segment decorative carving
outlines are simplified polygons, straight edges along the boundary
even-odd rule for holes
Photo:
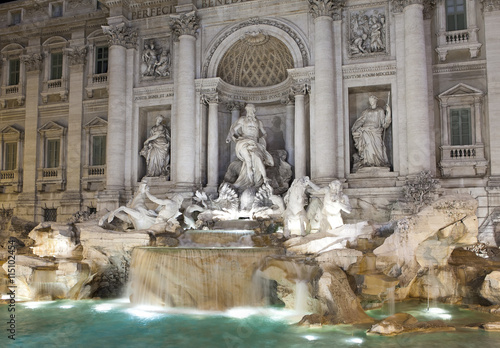
[[[343,78],[345,79],[368,78],[373,77],[388,76],[396,74],[396,65],[391,63],[392,64],[387,64],[375,66],[371,66],[367,67],[368,66],[349,68],[343,68]]]
[[[149,137],[145,141],[142,150],[140,151],[140,155],[146,158],[147,168],[147,177],[153,177],[164,176],[168,178],[170,173],[170,135],[166,125],[162,124],[164,119],[163,115],[156,118],[156,124],[151,128]]]
[[[243,110],[244,107],[244,103],[235,101],[228,101],[227,103],[226,101],[226,106],[227,110],[232,112],[234,110],[239,110],[239,111]]]
[[[370,107],[364,110],[355,122],[352,128],[352,135],[356,149],[359,150],[354,155],[354,159],[353,172],[357,172],[360,168],[367,167],[389,167],[390,165],[387,155],[386,148],[384,142],[384,130],[390,126],[391,120],[391,109],[389,105],[390,93],[387,102],[385,106],[385,110],[377,106],[378,98],[373,95],[369,97]]]
[[[310,13],[312,14],[313,18],[317,18],[322,16],[326,16],[331,17],[335,20],[340,20],[342,16],[341,15],[342,9],[345,5],[345,0],[308,0],[309,4]]]
[[[203,94],[201,97],[201,101],[202,103],[207,105],[210,104],[218,104],[219,102],[219,95],[216,93],[212,94]]]
[[[348,52],[350,57],[363,56],[376,53],[387,53],[387,30],[385,10],[384,8],[375,8],[350,12],[349,25],[349,48]]]
[[[276,38],[261,31],[257,31],[247,32],[245,36],[237,42],[226,52],[219,65],[217,75],[223,80],[234,86],[247,87],[263,87],[275,85],[284,81],[287,77],[287,69],[293,68],[294,64],[293,58],[287,47],[283,42]]]
[[[483,8],[482,6],[483,12],[487,12],[498,11],[500,10],[500,0],[480,0],[483,6]]]
[[[27,55],[23,55],[20,57],[21,61],[25,64],[25,68],[27,72],[38,70],[40,70],[42,66],[43,59],[43,55],[38,53],[33,53],[35,54]]]
[[[70,65],[74,65],[85,64],[86,59],[88,50],[86,46],[82,46],[80,47],[73,47],[72,49],[68,49],[67,52],[68,57],[70,64]]]
[[[178,15],[171,15],[172,22],[170,26],[172,31],[176,37],[182,36],[183,35],[187,35],[196,36],[196,33],[199,28],[199,18],[193,10],[191,12]]]
[[[429,19],[432,15],[432,10],[434,9],[436,2],[435,0],[391,0],[392,8],[393,12],[398,13],[403,11],[404,7],[415,4],[422,4],[424,7],[423,11],[425,19]]]
[[[294,84],[291,88],[291,94],[295,96],[296,95],[304,95],[309,93],[310,91],[310,85],[306,83],[307,84]]]
[[[153,40],[145,42],[142,55],[142,60],[146,66],[146,68],[142,74],[142,76],[161,77],[170,77],[171,71],[171,55],[169,49],[162,48],[157,46]]]
[[[124,22],[116,25],[110,26],[101,26],[104,34],[108,35],[109,45],[121,45],[128,48],[132,48],[136,47],[137,41],[137,30],[133,28],[126,26]]]
[[[206,78],[208,73],[208,69],[211,60],[215,52],[222,43],[230,36],[237,31],[248,26],[259,25],[266,25],[275,27],[287,33],[296,43],[300,50],[302,57],[304,67],[309,64],[308,53],[306,49],[307,45],[303,42],[299,35],[291,28],[289,26],[275,20],[269,19],[262,19],[255,17],[243,22],[238,24],[234,26],[227,31],[221,36],[217,40],[210,50],[204,63],[202,72],[202,76]]]

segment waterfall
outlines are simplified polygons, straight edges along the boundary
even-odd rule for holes
[[[142,247],[135,248],[132,255],[131,272],[131,302],[137,304],[160,305],[174,307],[190,307],[202,309],[220,310],[232,307],[265,305],[265,290],[263,284],[268,284],[268,281],[257,282],[254,276],[264,258],[271,255],[282,253],[280,248],[170,248]]]
[[[395,287],[390,287],[388,288],[387,289],[387,295],[388,307],[388,311],[389,315],[394,315],[395,313]]]

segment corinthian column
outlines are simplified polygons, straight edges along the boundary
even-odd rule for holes
[[[416,0],[408,1],[395,1],[392,5],[402,7],[404,19],[405,66],[406,106],[407,133],[408,153],[408,175],[417,174],[421,171],[426,171],[431,169],[431,148],[429,104],[429,100],[428,71],[426,53],[424,25],[424,9],[427,14],[432,7],[431,2],[424,0]]]
[[[119,191],[124,189],[124,174],[125,170],[124,165],[125,161],[126,133],[126,106],[126,79],[127,75],[126,66],[126,50],[127,46],[136,44],[136,33],[124,23],[119,23],[121,24],[102,27],[105,34],[107,34],[109,39],[109,45],[108,96],[108,123],[107,146],[107,157],[106,161],[107,167],[106,177],[107,181],[106,188],[107,191]]]
[[[311,126],[311,140],[315,142],[314,151],[311,152],[311,173],[312,179],[322,182],[329,182],[336,176],[337,168],[335,141],[336,130],[335,99],[335,81],[336,77],[334,64],[333,18],[339,18],[344,4],[344,0],[308,0],[310,7],[310,11],[314,19],[314,31],[315,39],[314,43],[315,61],[315,88],[313,92],[315,96],[315,122]],[[299,162],[299,154],[295,152],[296,169]]]
[[[296,85],[291,89],[295,99],[295,113],[294,142],[295,178],[300,178],[306,176],[307,166],[307,143],[306,128],[307,130],[305,112],[305,96],[308,91],[308,86],[303,84],[299,85]],[[321,149],[321,144],[317,148],[317,149]]]
[[[217,94],[211,94],[209,95],[203,95],[202,100],[206,105],[207,103],[209,108],[208,115],[208,131],[207,129],[208,137],[207,162],[207,186],[209,187],[216,188],[218,184],[219,155],[219,149],[218,142],[219,144],[218,131],[218,111],[219,99]]]
[[[176,162],[172,164],[175,171],[175,177],[178,185],[192,186],[195,182],[196,139],[193,135],[195,134],[194,129],[196,125],[195,92],[195,81],[196,32],[199,27],[199,20],[194,11],[184,14],[170,16],[173,20],[171,27],[172,32],[178,37],[179,43],[178,47],[179,51],[178,56],[178,74],[175,75],[179,78],[175,82],[177,86],[176,105],[176,127],[175,131],[176,147]]]

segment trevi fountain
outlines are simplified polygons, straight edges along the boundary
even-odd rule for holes
[[[392,208],[388,222],[353,221],[347,224],[352,207],[339,179],[319,187],[306,176],[291,180],[288,164],[275,152],[266,150],[266,131],[256,115],[256,107],[248,103],[245,114],[231,125],[226,141],[234,142],[236,155],[216,193],[199,190],[191,197],[152,193],[149,183],[154,176],[164,175],[169,169],[169,135],[159,116],[140,152],[147,159],[148,171],[129,202],[115,210],[76,214],[69,223],[44,222],[35,226],[10,224],[11,237],[2,252],[5,258],[2,286],[4,314],[9,306],[15,309],[16,344],[43,346],[115,346],[123,341],[130,346],[242,347],[364,346],[372,347],[431,346],[430,341],[457,347],[467,340],[492,347],[500,338],[500,262],[498,250],[478,242],[477,201],[468,195],[441,195],[438,181],[425,171],[405,184],[402,197]],[[376,97],[370,97],[370,105],[352,128],[356,135],[358,168],[383,169],[387,158],[380,132],[372,124],[380,124],[382,130],[391,120],[390,108],[378,108]],[[118,328],[127,328],[126,332],[116,336]],[[280,161],[277,172],[274,161]]]

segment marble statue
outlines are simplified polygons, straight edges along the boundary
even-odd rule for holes
[[[391,109],[387,102],[385,109],[377,106],[378,98],[372,94],[369,98],[370,107],[364,110],[355,122],[352,128],[352,135],[357,153],[354,154],[354,158],[353,173],[364,167],[389,167],[390,165],[387,155],[384,141],[385,135],[385,130],[391,125]]]
[[[307,201],[306,188],[312,184],[308,176],[296,179],[292,183],[284,199],[286,206],[283,216],[284,222],[284,236],[289,238],[292,234],[304,236],[309,233],[310,229],[309,219],[304,208]]]
[[[115,210],[104,215],[99,221],[99,226],[103,226],[105,222],[111,223],[115,217],[128,224],[132,224],[135,230],[147,229],[154,224],[158,215],[155,211],[148,209],[145,203],[146,198],[147,186],[147,182],[141,182],[132,199],[125,206],[121,206]]]
[[[150,129],[150,136],[146,139],[139,154],[146,158],[147,168],[147,172],[146,176],[151,177],[165,176],[168,177],[170,170],[170,136],[167,128],[163,123],[164,117],[159,115],[156,119],[156,124]]]
[[[267,179],[266,170],[266,166],[273,166],[274,162],[272,156],[267,152],[265,140],[266,132],[261,121],[256,118],[255,113],[255,106],[252,104],[247,104],[246,108],[246,116],[241,116],[230,128],[226,141],[228,144],[231,140],[235,142],[235,152],[237,157],[242,163],[238,178],[232,185],[241,191],[251,187],[260,187]]]
[[[115,217],[133,226],[135,230],[153,229],[161,232],[168,231],[173,232],[180,226],[177,220],[177,216],[181,215],[180,210],[183,200],[183,196],[179,194],[174,195],[171,199],[160,199],[154,196],[149,192],[149,188],[146,181],[142,181],[139,186],[133,197],[125,206],[121,206],[115,210],[104,215],[99,221],[99,226],[103,226],[105,222],[111,223]],[[157,205],[155,210],[148,209],[146,205],[146,198]]]
[[[317,195],[323,195],[323,199],[317,198],[308,206],[308,217],[312,225],[312,229],[318,229],[319,232],[325,232],[333,230],[343,225],[343,220],[341,215],[341,211],[348,213],[350,213],[352,209],[347,195],[343,193],[342,184],[339,180],[333,180],[327,187],[321,188],[310,181],[309,185]],[[314,226],[315,220],[320,226]]]
[[[170,71],[171,61],[170,52],[165,50],[163,50],[157,62],[154,63],[154,66],[155,76],[164,77],[169,77],[170,75]]]

